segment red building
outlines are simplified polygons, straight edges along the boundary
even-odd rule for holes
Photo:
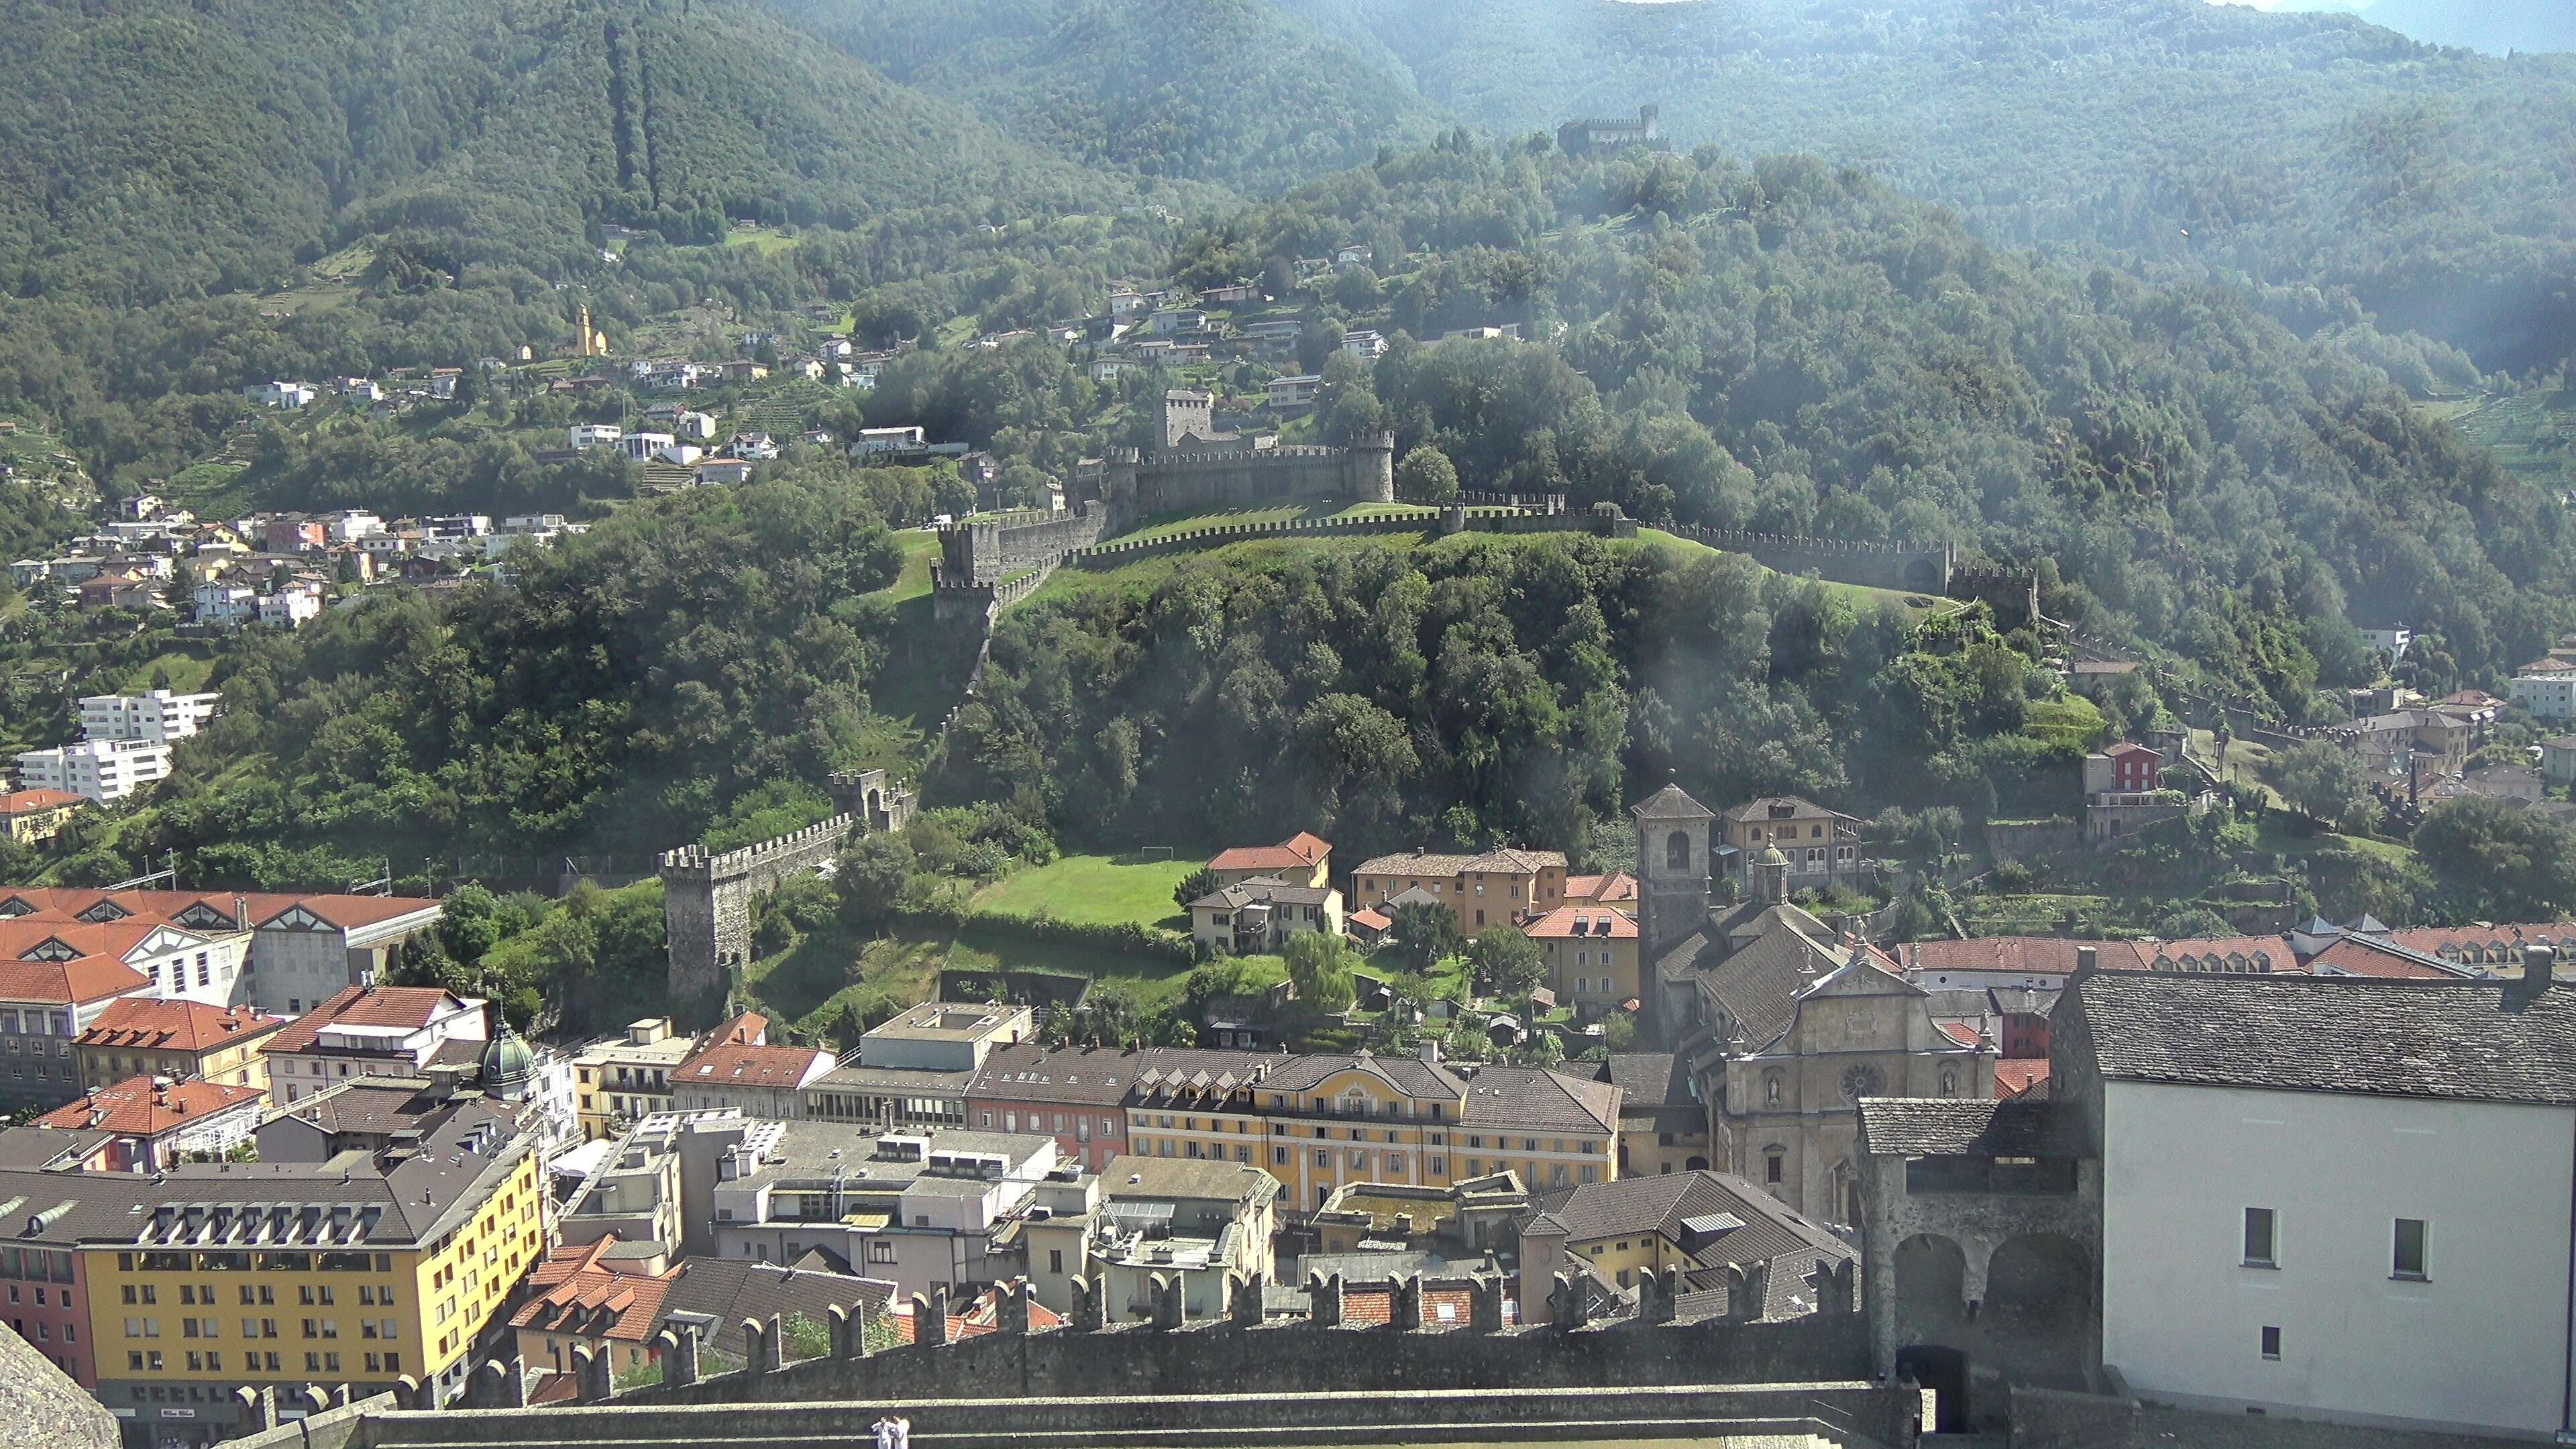
[[[1105,1169],[1109,1161],[1127,1151],[1125,1102],[1139,1058],[1138,1053],[1096,1048],[1051,1048],[1025,1042],[990,1051],[967,1091],[967,1126],[976,1130],[1053,1136],[1063,1157],[1094,1173]]]
[[[2163,758],[2157,750],[2142,744],[2125,742],[2113,745],[2086,759],[2085,784],[2089,794],[2145,792],[2159,789]]]

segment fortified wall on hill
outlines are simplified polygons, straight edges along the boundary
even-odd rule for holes
[[[943,619],[990,618],[1003,606],[1028,593],[1068,552],[1089,547],[1104,536],[1162,514],[1211,512],[1256,504],[1327,500],[1393,503],[1395,435],[1388,432],[1355,448],[1267,446],[1215,427],[1212,394],[1172,389],[1160,400],[1154,450],[1119,449],[1075,476],[1071,507],[1066,513],[1025,512],[971,520],[942,530],[934,600],[935,616]]]

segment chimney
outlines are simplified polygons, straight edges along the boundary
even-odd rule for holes
[[[2098,947],[2091,944],[2081,944],[2076,947],[2073,978],[2079,980],[2094,975],[2098,970]]]
[[[2553,985],[2555,953],[2552,947],[2544,944],[2527,944],[2523,950],[2523,971],[2521,982],[2526,990],[2546,991]]]

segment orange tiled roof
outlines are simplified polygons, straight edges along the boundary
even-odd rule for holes
[[[1271,846],[1235,847],[1221,852],[1209,862],[1209,868],[1218,871],[1253,870],[1311,869],[1329,855],[1330,845],[1310,833],[1300,832],[1287,840]]]
[[[672,1086],[798,1087],[833,1065],[832,1053],[818,1049],[787,1046],[755,1046],[718,1043],[689,1058],[671,1073]]]
[[[1527,924],[1523,932],[1534,938],[1552,938],[1637,939],[1639,927],[1633,918],[1619,911],[1597,906],[1566,906],[1551,911]],[[1608,924],[1605,932],[1602,924],[1605,920]]]
[[[68,1130],[101,1130],[134,1137],[154,1138],[223,1112],[256,1103],[265,1095],[260,1089],[195,1080],[174,1082],[140,1075],[98,1090],[34,1120],[36,1126]]]
[[[14,816],[86,803],[87,798],[70,792],[39,788],[0,794],[0,816]]]
[[[1605,874],[1568,876],[1565,882],[1565,895],[1568,900],[1599,904],[1611,904],[1637,901],[1639,896],[1637,879],[1631,874],[1623,870]]]
[[[109,956],[91,955],[58,962],[0,959],[0,1001],[68,1006],[85,1004],[145,989],[149,984],[144,976],[122,961]]]
[[[263,1050],[272,1053],[289,1053],[311,1049],[326,1026],[341,1024],[417,1028],[426,1026],[447,1002],[464,1003],[451,992],[435,987],[347,987],[279,1031]]]
[[[2007,1099],[2027,1093],[2035,1084],[2049,1080],[2052,1065],[2047,1058],[2031,1059],[1999,1059],[1994,1064],[1993,1072],[1995,1095],[1998,1099]]]
[[[77,1040],[80,1046],[203,1052],[234,1042],[250,1040],[286,1025],[288,1018],[270,1015],[246,1006],[223,1008],[192,1001],[129,997],[113,1002]]]

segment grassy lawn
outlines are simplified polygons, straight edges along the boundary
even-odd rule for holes
[[[182,646],[135,666],[122,687],[129,692],[140,692],[150,687],[156,671],[167,671],[169,688],[182,694],[201,690],[213,669],[212,651],[204,646]]]
[[[2102,736],[2106,727],[2097,706],[2079,696],[2070,695],[2061,699],[2032,702],[2026,709],[2023,733],[2053,743],[2089,750]]]
[[[1916,616],[1953,612],[1966,606],[1961,602],[1934,595],[1819,580],[1829,593],[1845,598],[1858,609],[1874,611],[1883,603],[1893,602]],[[1683,550],[1718,552],[1708,545],[1661,530],[1640,527],[1638,538],[1639,543],[1657,543]]]
[[[762,226],[737,226],[728,232],[723,245],[734,247],[749,247],[766,256],[773,255],[797,246],[797,240],[774,229]]]
[[[1316,502],[1170,514],[1151,519],[1136,529],[1113,537],[1116,542],[1150,541],[1220,525],[1271,524],[1332,519],[1356,520],[1389,517],[1417,517],[1429,520],[1437,516],[1437,510],[1424,505],[1366,503],[1346,505],[1330,499]]]
[[[892,602],[900,604],[912,599],[927,597],[933,590],[933,567],[940,555],[940,539],[935,532],[905,530],[894,535],[905,556],[904,564],[896,582],[884,594]]]
[[[1018,872],[979,891],[970,904],[977,914],[1051,919],[1080,924],[1132,923],[1186,929],[1186,918],[1176,907],[1173,892],[1180,882],[1204,864],[1203,859],[1176,852],[1175,860],[1147,861],[1138,856],[1068,855],[1046,866]]]

